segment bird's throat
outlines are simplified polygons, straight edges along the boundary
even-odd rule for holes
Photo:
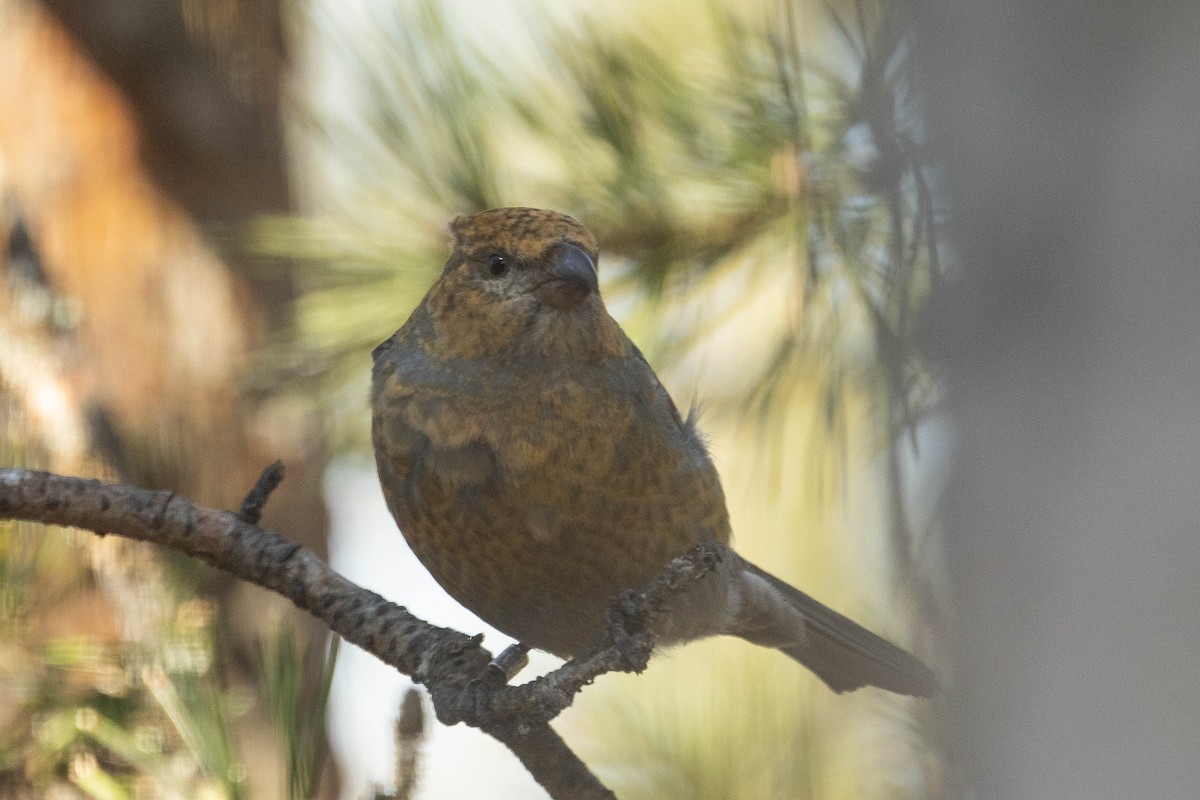
[[[532,319],[527,342],[543,357],[568,357],[577,361],[596,362],[625,355],[627,351],[627,341],[616,322],[608,314],[596,297],[589,300],[579,307],[566,310],[544,308]]]

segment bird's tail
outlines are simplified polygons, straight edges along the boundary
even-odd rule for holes
[[[779,649],[811,670],[836,692],[843,693],[869,684],[900,694],[925,697],[937,692],[937,681],[932,671],[919,659],[752,564],[743,560],[741,587],[742,601],[738,620],[729,632],[755,643]]]

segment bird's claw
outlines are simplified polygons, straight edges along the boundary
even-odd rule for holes
[[[493,721],[495,713],[491,704],[495,694],[504,688],[528,663],[528,648],[519,643],[514,643],[492,658],[482,672],[469,682],[466,693],[462,695],[454,715],[442,721],[448,724],[463,722],[472,727],[483,727]]]
[[[519,672],[528,664],[528,648],[520,643],[515,643],[507,647],[490,661],[487,667],[487,675],[488,683],[499,686],[505,685],[516,677]]]

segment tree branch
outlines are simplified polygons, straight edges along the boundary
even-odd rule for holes
[[[29,520],[120,535],[176,549],[249,582],[277,592],[325,623],[331,630],[429,688],[437,716],[445,725],[460,722],[479,728],[508,746],[553,798],[613,798],[610,793],[547,723],[572,703],[575,695],[596,677],[608,671],[642,671],[655,641],[648,622],[668,598],[708,572],[726,555],[723,545],[701,545],[670,563],[644,593],[626,592],[614,604],[604,646],[522,686],[508,687],[486,668],[492,655],[479,644],[483,638],[429,624],[378,595],[345,579],[309,550],[251,522],[282,475],[281,465],[274,464],[265,471],[240,513],[198,507],[185,498],[166,491],[154,492],[122,485],[22,469],[0,469],[0,518]]]
[[[282,460],[276,460],[262,471],[260,476],[245,498],[238,515],[243,521],[256,526],[260,521],[265,505],[271,494],[279,487],[285,476],[285,469]]]

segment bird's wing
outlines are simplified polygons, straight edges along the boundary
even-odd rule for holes
[[[373,404],[373,437],[377,455],[402,482],[409,482],[417,472],[424,477],[436,475],[446,487],[466,487],[482,485],[494,476],[497,466],[496,454],[484,438],[482,412],[472,401],[477,395],[461,385],[461,377],[440,368],[432,360],[420,353],[419,334],[407,325],[374,351]]]

